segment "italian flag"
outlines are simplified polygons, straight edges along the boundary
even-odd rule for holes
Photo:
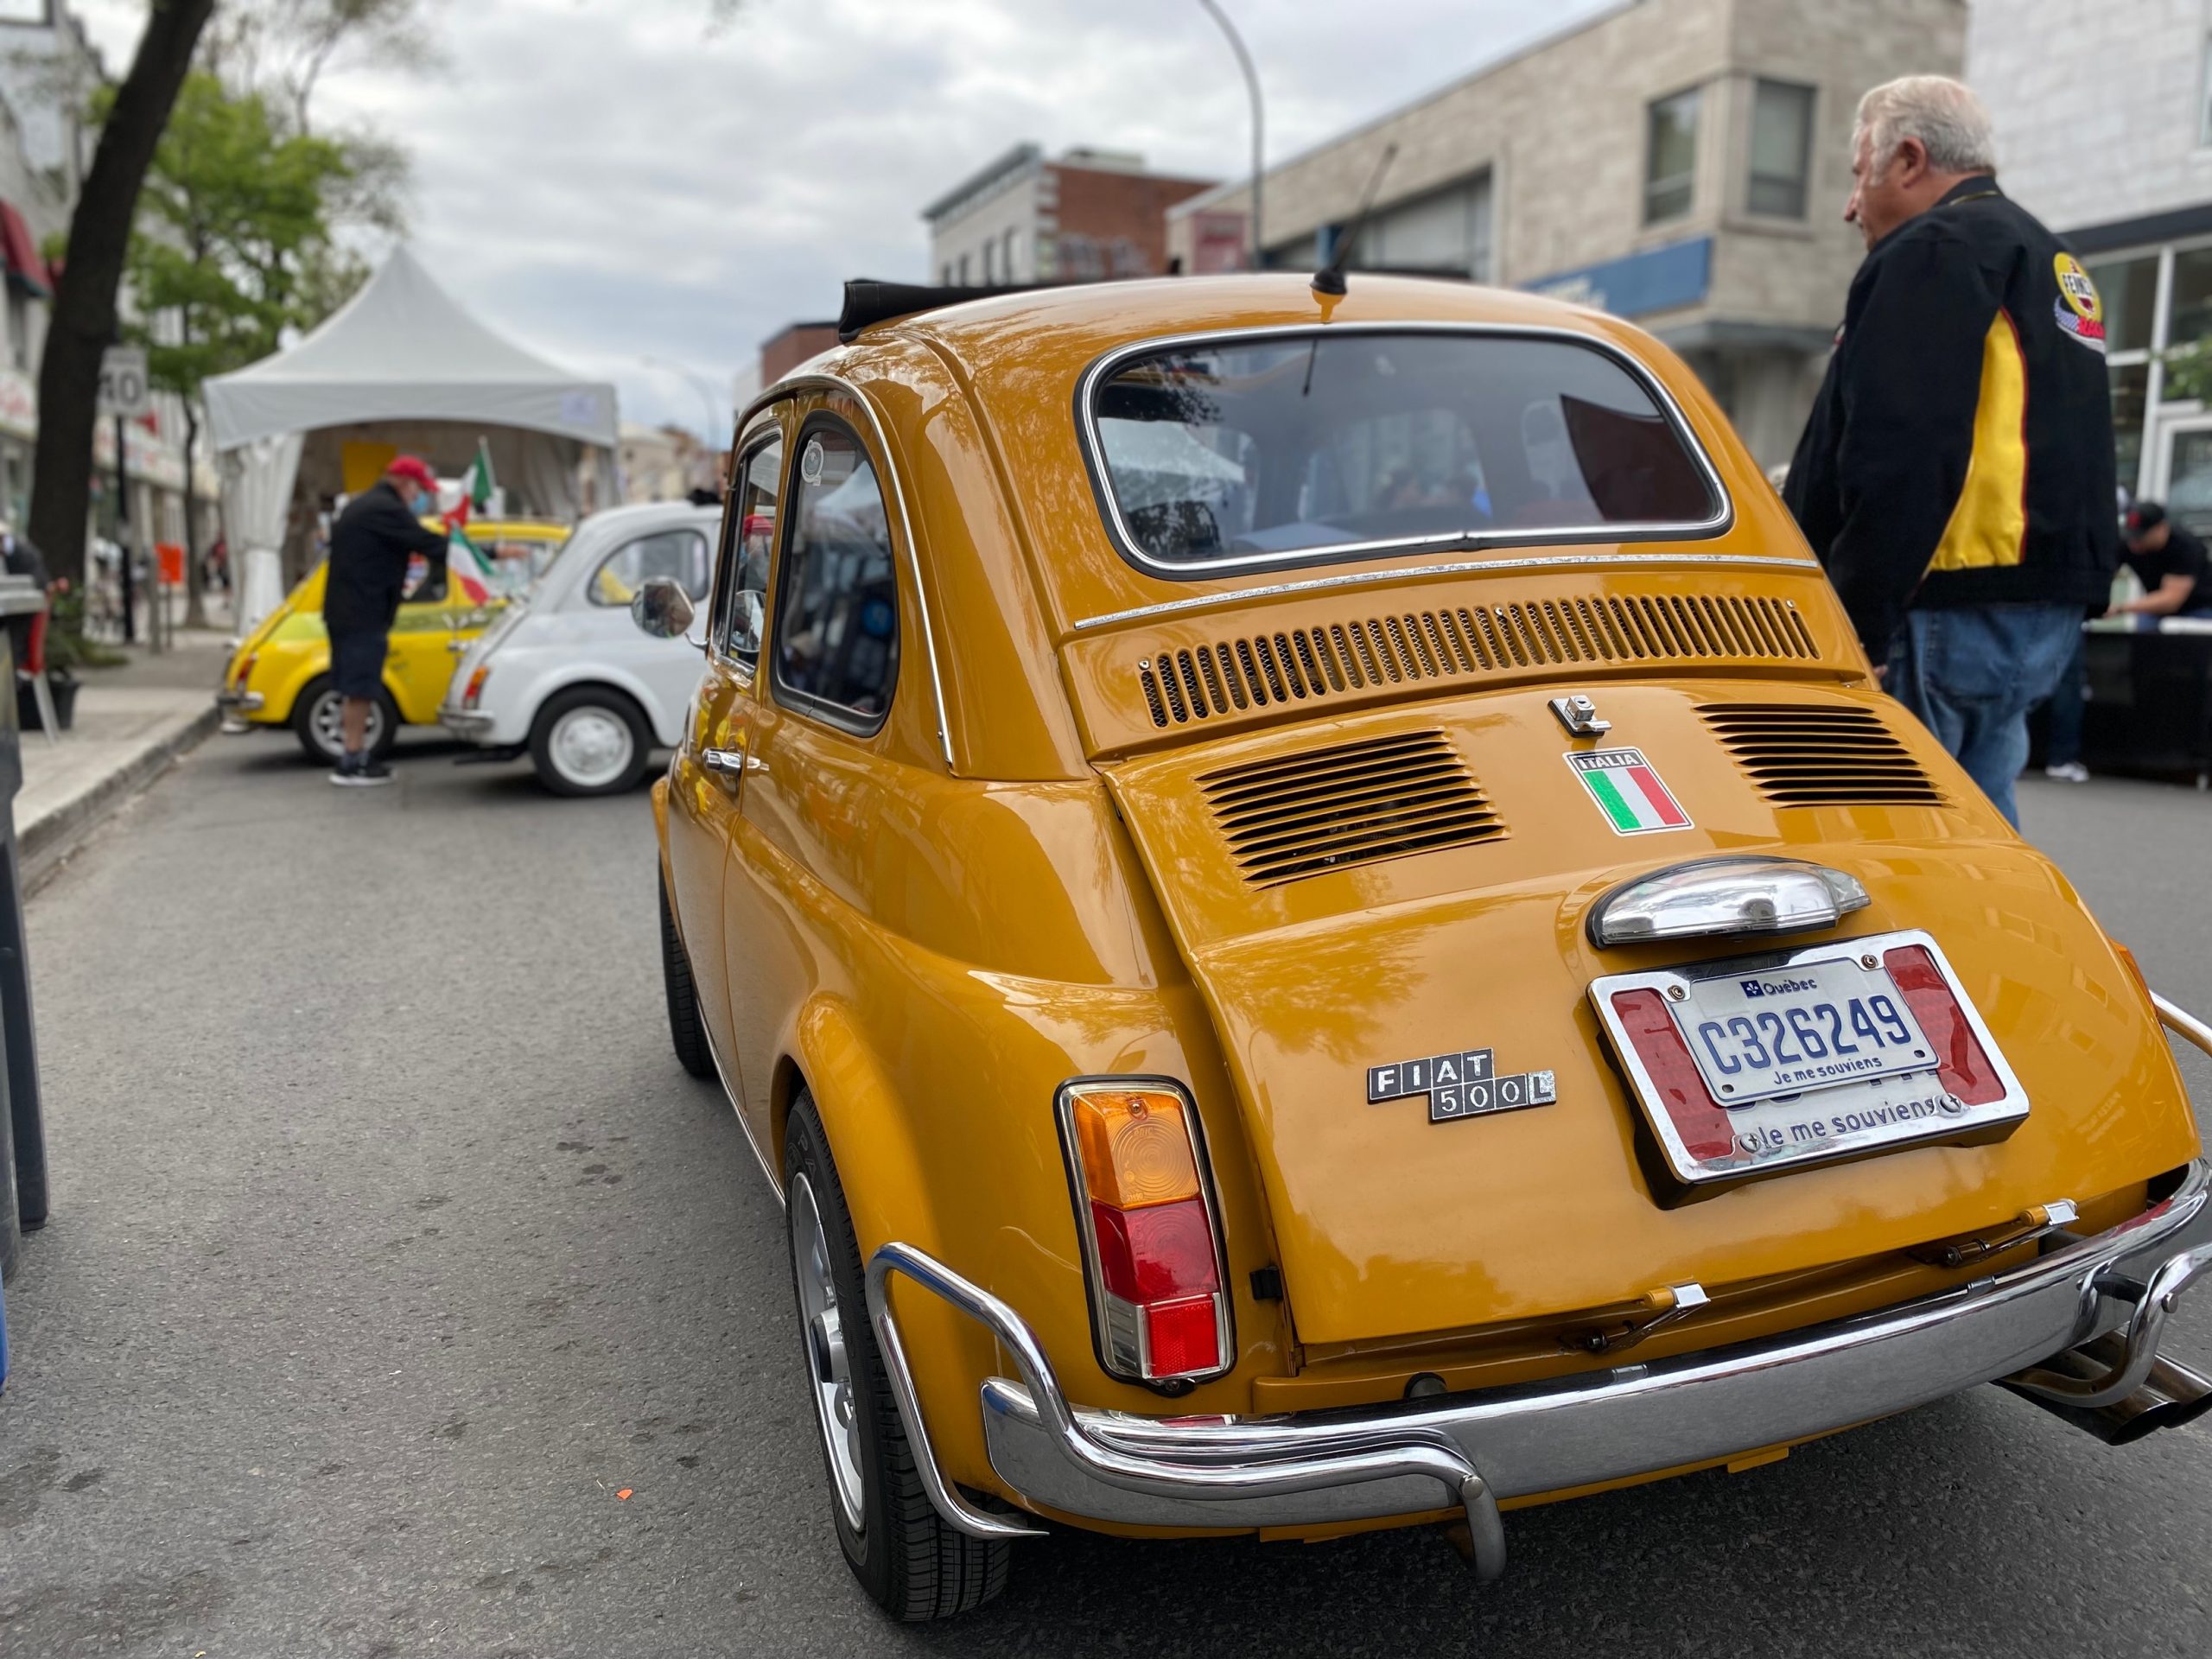
[[[448,603],[454,603],[465,599],[467,603],[481,606],[489,603],[492,598],[491,573],[487,561],[457,524],[450,531],[448,555]]]
[[[1569,753],[1564,756],[1576,777],[1617,834],[1630,835],[1689,827],[1690,820],[1639,749],[1616,748]]]
[[[479,448],[464,480],[464,500],[468,507],[480,513],[487,510],[496,486],[487,439],[480,436]]]

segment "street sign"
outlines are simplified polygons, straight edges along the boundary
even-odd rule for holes
[[[102,415],[132,419],[151,413],[152,406],[146,355],[143,348],[132,346],[110,346],[104,352],[99,381],[99,409]]]

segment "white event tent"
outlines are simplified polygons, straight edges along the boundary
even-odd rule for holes
[[[617,441],[617,397],[611,383],[582,380],[498,336],[458,305],[404,247],[398,248],[347,305],[287,350],[204,385],[212,439],[222,465],[226,526],[234,545],[240,630],[249,629],[283,600],[281,550],[296,501],[320,502],[342,489],[342,458],[347,443],[386,444],[422,456],[443,475],[461,474],[486,440],[499,480],[528,512],[568,520],[579,514],[577,470],[587,448],[612,451]],[[601,476],[616,476],[610,454]]]

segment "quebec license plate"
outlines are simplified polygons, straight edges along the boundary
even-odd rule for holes
[[[1857,1157],[1925,1142],[1965,1143],[2002,1137],[2028,1114],[2028,1101],[1986,1025],[1931,937],[1911,930],[1721,963],[1601,977],[1589,988],[1593,1005],[1671,1172],[1693,1186]]]
[[[1937,1070],[1938,1058],[1888,971],[1870,954],[1874,968],[1866,967],[1857,956],[1801,963],[1785,969],[1747,971],[1686,981],[1679,1000],[1669,992],[1669,1009],[1714,1099],[1731,1107],[1840,1084]]]

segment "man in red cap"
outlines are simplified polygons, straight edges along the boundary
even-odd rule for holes
[[[340,785],[373,785],[391,782],[391,769],[366,753],[366,734],[371,709],[380,690],[388,634],[402,597],[410,556],[420,553],[435,567],[434,580],[442,580],[448,544],[447,533],[424,526],[420,518],[436,505],[436,481],[428,465],[419,458],[404,454],[394,458],[379,482],[354,499],[339,516],[331,532],[323,613],[331,644],[333,679],[342,701],[343,753],[330,781]]]

